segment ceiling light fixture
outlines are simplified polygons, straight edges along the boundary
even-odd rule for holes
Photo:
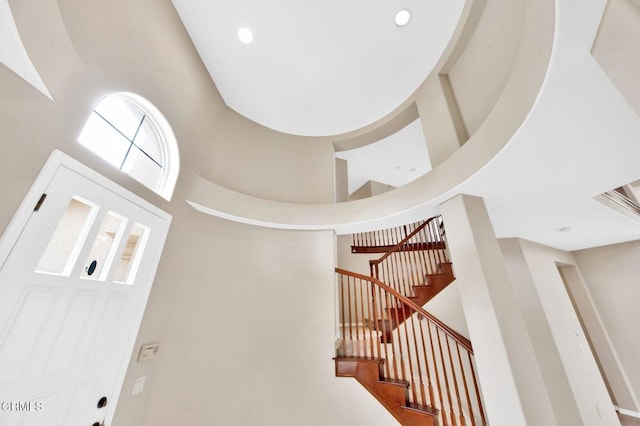
[[[408,24],[411,18],[411,14],[408,9],[405,9],[398,11],[395,16],[395,24],[401,27],[404,26]]]
[[[245,44],[250,44],[253,40],[253,35],[250,29],[245,27],[241,27],[240,29],[239,27],[237,34],[240,41]]]

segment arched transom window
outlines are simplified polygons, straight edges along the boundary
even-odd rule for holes
[[[134,178],[166,199],[170,201],[179,171],[179,156],[176,141],[170,126],[162,114],[150,102],[138,95],[121,92],[106,96],[97,104],[79,136],[78,141],[108,162]]]

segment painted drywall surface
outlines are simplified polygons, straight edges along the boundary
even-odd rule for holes
[[[97,4],[89,2],[80,5],[63,0],[45,5],[45,11],[33,12],[35,5],[28,1],[19,5],[14,11],[19,30],[35,64],[53,95],[60,93],[65,99],[56,98],[56,102],[77,102],[70,114],[76,122],[74,132],[67,128],[62,140],[73,144],[92,106],[106,93],[122,90],[135,92],[147,98],[158,107],[174,128],[181,149],[187,142],[193,146],[190,171],[195,172],[240,192],[282,201],[307,202],[328,202],[332,200],[333,161],[330,143],[278,133],[260,126],[234,113],[225,106],[205,70],[170,2],[148,4],[144,2]],[[272,184],[280,182],[296,179],[301,185]],[[44,46],[42,40],[45,36],[51,42]]]
[[[472,37],[448,75],[466,128],[469,135],[475,133],[489,115],[505,87],[513,68],[516,58],[523,31],[522,19],[525,15],[524,10],[527,2],[520,0],[501,0],[499,1],[488,1]]]
[[[616,405],[622,404],[623,407],[631,407],[636,405],[626,403],[630,395],[611,345],[606,331],[601,321],[578,269],[575,265],[563,265],[557,265],[562,279],[567,290],[581,325],[584,331],[612,402]]]
[[[452,107],[457,108],[457,102],[452,105],[448,101],[443,83],[443,78],[437,75],[432,75],[423,83],[416,96],[416,104],[420,114],[421,124],[424,134],[429,157],[432,168],[438,165],[458,149],[463,141],[460,141],[456,132],[455,117],[459,116],[459,111],[452,111]]]
[[[521,239],[521,247],[540,301],[552,333],[570,385],[572,389],[582,421],[586,425],[617,425],[618,421],[610,398],[591,351],[557,267],[557,263],[568,264],[576,264],[570,253],[554,249]]]
[[[194,172],[232,182],[234,189],[266,198],[299,202],[330,202],[332,198],[332,155],[329,143],[314,144],[303,138],[295,138],[264,129],[234,114],[223,104],[169,1],[152,4],[118,2],[100,5],[89,2],[80,5],[51,1],[36,3],[29,1],[16,3],[14,13],[23,41],[56,101],[52,103],[3,66],[0,72],[3,97],[0,101],[4,161],[20,168],[18,174],[10,167],[4,169],[2,176],[13,184],[6,189],[0,209],[2,225],[6,224],[53,147],[57,147],[145,197],[157,198],[150,192],[113,170],[75,142],[92,108],[103,95],[115,91],[128,90],[146,97],[160,109],[172,126],[181,150],[184,173]]]
[[[519,239],[512,238],[498,240],[507,268],[515,297],[524,319],[536,356],[539,367],[554,411],[555,417],[559,425],[566,426],[574,425],[579,426],[583,424],[566,374],[548,322],[532,278],[532,273],[528,268],[521,244]]]
[[[352,379],[334,378],[334,299],[333,288],[334,236],[329,231],[312,233],[276,231],[236,224],[204,216],[194,211],[185,211],[189,218],[173,230],[179,240],[171,249],[193,259],[172,284],[173,313],[168,321],[163,318],[162,306],[149,306],[147,325],[167,326],[151,397],[145,425],[202,424],[229,424],[300,425],[357,424],[364,421],[368,424],[389,425],[395,422],[379,403]],[[121,425],[130,424],[117,419]]]
[[[0,66],[0,127],[2,134],[3,166],[0,170],[3,187],[0,208],[0,229],[4,229],[54,147],[61,150],[173,215],[173,222],[136,345],[159,341],[161,348],[157,359],[141,363],[131,362],[116,413],[114,426],[143,425],[148,414],[161,410],[170,420],[156,419],[158,425],[174,425],[179,417],[187,424],[198,424],[184,417],[194,401],[201,403],[192,415],[213,414],[208,403],[223,393],[228,404],[238,407],[247,420],[228,424],[306,424],[315,416],[325,424],[357,424],[357,418],[370,424],[394,424],[392,417],[354,380],[335,378],[331,359],[334,350],[333,245],[330,233],[260,232],[251,227],[202,217],[183,202],[188,183],[182,174],[170,203],[127,176],[117,171],[77,144],[76,139],[93,106],[105,93],[126,90],[144,95],[161,110],[173,127],[180,148],[183,173],[196,172],[232,180],[237,190],[282,200],[330,203],[332,195],[332,150],[284,135],[262,129],[228,111],[221,101],[169,2],[79,2],[29,1],[15,3],[16,21],[28,51],[55,99],[55,104],[7,68]],[[212,373],[233,359],[255,361],[251,378],[239,370],[240,362],[219,374],[237,373],[232,392]],[[216,338],[212,328],[215,321],[243,326],[239,332],[224,331]],[[243,400],[255,388],[261,411],[249,411]],[[132,397],[131,393],[135,378],[147,376],[145,391]],[[193,355],[202,340],[215,352]],[[183,380],[204,383],[194,391],[182,387]],[[162,399],[179,392],[182,405]],[[284,151],[272,157],[272,143]],[[214,285],[223,287],[222,295],[216,297]],[[215,314],[211,300],[223,307]],[[273,302],[265,306],[256,294]],[[193,324],[194,334],[181,326]],[[241,320],[232,319],[240,311],[244,312]],[[287,406],[291,413],[274,410]],[[230,153],[232,143],[238,152]]]
[[[338,235],[337,238],[337,267],[368,276],[370,275],[369,261],[379,259],[384,253],[351,253],[352,235]]]
[[[3,48],[0,52],[0,62],[12,70],[30,84],[43,93],[47,97],[51,97],[47,89],[34,66],[31,62],[22,42],[16,27],[8,0],[3,0],[0,4],[0,38]]]
[[[351,233],[376,228],[391,227],[419,220],[435,213],[436,204],[449,198],[461,188],[457,186],[487,164],[514,134],[523,123],[537,98],[548,67],[553,39],[554,19],[554,1],[527,1],[523,23],[522,41],[511,73],[502,93],[488,117],[479,128],[460,149],[426,175],[403,187],[375,197],[348,203],[328,204],[309,204],[275,203],[233,192],[213,182],[203,180],[197,184],[197,190],[188,195],[190,200],[199,205],[202,212],[247,223],[278,227],[291,227],[297,229],[335,229],[339,233]]]
[[[454,281],[440,292],[432,299],[424,305],[424,309],[453,329],[464,336],[468,338],[470,337],[459,290],[458,282]]]
[[[375,181],[369,180],[350,195],[349,200],[357,200],[372,197],[389,191],[395,188],[390,185]]]
[[[640,388],[640,368],[638,361],[640,354],[640,337],[638,333],[638,324],[640,324],[640,312],[637,303],[640,298],[640,288],[637,284],[640,273],[640,241],[625,243],[578,251],[573,253],[599,320],[606,331],[606,335],[594,343],[598,352],[603,351],[606,355],[609,343],[613,350],[611,362],[615,362],[623,376],[619,378],[620,382],[615,382],[610,378],[614,393],[628,394],[627,400],[619,400],[618,404],[623,408],[639,412]],[[604,370],[608,368],[601,354]],[[635,407],[626,405],[635,403]]]
[[[640,3],[633,0],[609,0],[591,52],[593,56],[615,85],[625,99],[640,117],[640,87],[637,83],[637,76],[640,71],[640,53],[636,47],[640,41]]]
[[[528,333],[523,316],[516,302],[505,264],[482,199],[465,195],[459,195],[442,204],[442,215],[447,227],[447,240],[454,273],[459,281],[458,286],[471,339],[473,344],[478,376],[482,391],[489,423],[497,425],[553,425],[557,424]]]
[[[344,202],[348,201],[349,197],[348,176],[348,162],[345,160],[339,158],[335,158],[335,182],[334,197],[336,202]]]

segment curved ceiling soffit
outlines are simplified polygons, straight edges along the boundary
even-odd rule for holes
[[[438,204],[455,195],[458,187],[490,163],[525,123],[539,96],[548,71],[554,40],[555,0],[528,0],[523,18],[523,32],[519,49],[509,80],[492,111],[482,125],[461,148],[431,171],[406,186],[371,198],[341,203],[311,204],[300,204],[272,201],[239,193],[194,175],[190,176],[186,201],[194,208],[203,213],[243,223],[274,228],[308,230],[333,229],[339,234],[349,233],[397,225],[435,213]]]
[[[0,51],[0,61],[6,66],[32,86],[52,101],[54,100],[37,70],[33,64],[25,47],[21,38],[8,0],[0,0],[0,43],[3,47]]]
[[[57,87],[67,85],[71,81],[75,82],[76,74],[71,71],[83,69],[82,63],[68,30],[63,11],[63,3],[59,0],[31,0],[18,2],[12,6],[13,16],[23,42],[41,79],[47,82],[47,88],[55,93]],[[59,66],[64,62],[64,67]],[[52,100],[54,100],[51,96],[47,96]]]
[[[447,74],[465,49],[479,22],[488,0],[466,0],[458,24],[443,53],[438,62],[416,90],[400,106],[384,117],[362,128],[333,137],[333,144],[336,152],[357,149],[376,142],[399,131],[418,118],[419,114],[416,104],[416,99],[429,80],[437,77],[441,74]]]
[[[254,122],[280,132],[303,136],[338,136],[364,127],[385,117],[407,100],[438,62],[456,29],[466,6],[471,0],[454,0],[448,2],[409,0],[403,4],[412,12],[411,23],[400,29],[392,20],[399,7],[393,3],[357,1],[347,4],[334,1],[318,3],[307,1],[287,5],[285,9],[254,0],[219,5],[204,1],[172,0],[204,63],[228,107]],[[255,36],[251,45],[241,45],[235,35],[239,27],[250,27]]]

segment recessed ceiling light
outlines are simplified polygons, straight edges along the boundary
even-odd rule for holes
[[[395,21],[396,25],[400,26],[404,26],[408,24],[411,18],[411,14],[409,10],[405,9],[398,11],[395,16]]]
[[[239,38],[242,43],[249,44],[253,41],[253,35],[250,29],[245,27],[240,27],[242,28],[239,28],[237,33]]]

